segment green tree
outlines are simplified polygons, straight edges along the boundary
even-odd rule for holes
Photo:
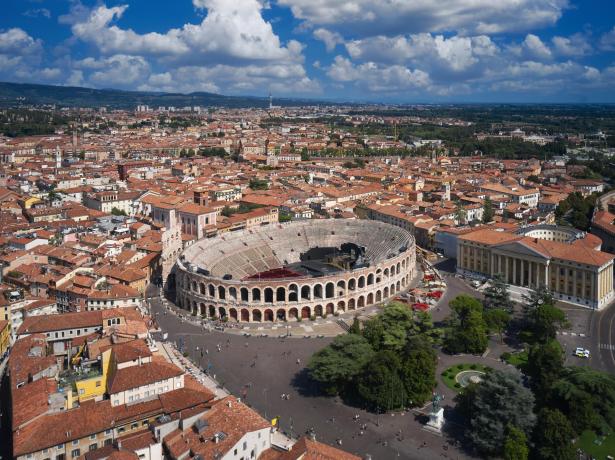
[[[562,348],[557,340],[553,339],[543,344],[539,343],[531,347],[528,355],[528,359],[527,363],[524,367],[524,373],[530,377],[530,385],[540,401],[544,401],[551,390],[552,385],[557,381],[560,376],[563,369],[564,361],[564,356]]]
[[[402,407],[407,403],[404,384],[400,376],[401,361],[397,353],[390,350],[382,350],[376,354],[370,362],[365,367],[363,372],[358,380],[357,391],[362,400],[366,403],[367,406],[378,411],[382,410],[386,411]]]
[[[523,304],[525,312],[531,311],[542,305],[546,304],[553,305],[555,304],[555,300],[550,290],[546,286],[542,285],[542,286],[530,291],[529,295],[523,294]]]
[[[550,396],[550,404],[563,412],[568,417],[577,433],[590,429],[599,432],[608,432],[615,428],[615,376],[585,367],[567,367],[562,370],[560,379],[553,384]]]
[[[492,203],[491,199],[487,196],[484,200],[483,211],[482,222],[486,224],[492,221],[493,221],[494,215],[493,203]]]
[[[526,314],[525,327],[522,336],[527,342],[534,343],[545,343],[555,338],[557,330],[568,325],[564,312],[553,305],[549,304],[542,304],[530,311]]]
[[[486,374],[481,382],[477,384],[472,384],[457,396],[458,403],[457,408],[464,419],[466,428],[465,435],[471,445],[483,454],[496,456],[502,455],[507,433],[507,426],[512,425],[527,435],[531,432],[535,422],[535,416],[533,411],[534,397],[531,391],[522,384],[520,376],[516,373],[494,370]]]
[[[381,314],[365,323],[364,335],[376,350],[383,348],[397,350],[401,350],[406,343],[409,331],[414,324],[412,311],[406,305],[396,302],[392,302],[385,306]]]
[[[510,297],[507,286],[501,274],[496,274],[489,282],[484,291],[484,306],[486,310],[495,309],[502,309],[510,312],[513,308],[513,304]]]
[[[496,308],[491,310],[486,311],[483,315],[487,329],[491,332],[499,333],[498,334],[500,338],[500,342],[503,342],[503,334],[511,320],[511,316],[509,312],[503,309]]]
[[[483,307],[479,300],[465,294],[461,294],[451,301],[449,305],[453,312],[448,322],[448,327],[444,344],[446,350],[451,353],[464,353],[481,354],[486,350],[488,339],[486,331],[486,325],[483,316]]]
[[[250,180],[249,184],[249,188],[253,190],[267,190],[268,188],[268,181],[254,178]]]
[[[117,208],[115,207],[114,206],[111,210],[111,214],[117,216],[125,216],[127,215],[125,211]]]
[[[533,435],[533,441],[535,446],[534,457],[538,460],[575,460],[576,454],[572,441],[575,436],[575,433],[569,421],[563,413],[556,409],[544,408],[539,411],[536,425]]]
[[[372,359],[374,352],[365,338],[355,334],[339,335],[326,347],[314,354],[307,366],[310,377],[320,384],[323,390],[328,394],[338,394],[358,375],[366,364]]]
[[[361,325],[359,320],[357,316],[355,316],[352,324],[350,327],[348,332],[351,334],[355,334],[360,335],[361,333]]]
[[[524,432],[512,425],[508,425],[507,430],[507,435],[504,443],[503,452],[503,456],[504,460],[528,460],[529,451],[527,443],[527,438]]]
[[[437,362],[437,356],[435,351],[423,340],[419,337],[413,337],[407,342],[402,358],[400,374],[405,387],[407,404],[414,406],[421,406],[430,399],[437,382],[435,377]]]

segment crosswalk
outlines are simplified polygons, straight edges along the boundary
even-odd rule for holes
[[[599,346],[600,349],[607,350],[615,350],[615,344],[611,344],[601,343]]]

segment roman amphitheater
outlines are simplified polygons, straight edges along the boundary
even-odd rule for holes
[[[415,274],[416,256],[414,238],[408,231],[385,223],[363,220],[326,219],[270,225],[223,234],[213,238],[199,240],[184,251],[175,265],[176,301],[178,305],[194,314],[209,318],[226,318],[230,321],[245,322],[269,322],[306,319],[355,310],[386,301],[405,289]]]

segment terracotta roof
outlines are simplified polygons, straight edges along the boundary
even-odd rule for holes
[[[122,392],[134,388],[147,385],[183,375],[183,371],[173,364],[162,362],[153,361],[153,362],[124,368],[116,370],[114,374],[110,376],[109,394]]]

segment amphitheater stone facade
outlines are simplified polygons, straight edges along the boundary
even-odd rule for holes
[[[270,225],[220,235],[214,238],[200,240],[185,250],[175,266],[176,300],[178,305],[194,314],[209,318],[227,318],[231,321],[246,322],[270,322],[313,318],[357,309],[384,302],[406,289],[416,272],[416,255],[414,237],[404,229],[376,221],[329,219]],[[317,276],[305,275],[288,277],[260,278],[260,273],[269,273],[300,261],[300,255],[315,247],[338,247],[349,242],[364,248],[365,261],[360,266]]]

